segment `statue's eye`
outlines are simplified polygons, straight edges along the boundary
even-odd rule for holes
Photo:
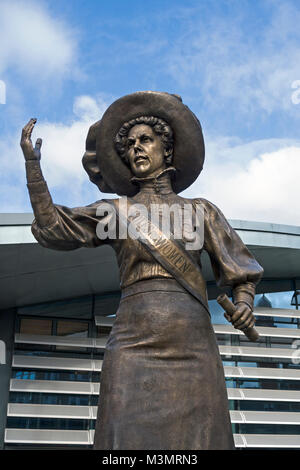
[[[128,140],[128,147],[132,147],[134,145],[134,141],[132,140]]]

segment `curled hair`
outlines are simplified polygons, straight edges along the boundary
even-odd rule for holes
[[[124,162],[128,165],[128,161],[126,156],[127,148],[127,140],[129,132],[135,125],[143,124],[151,126],[154,132],[161,137],[164,148],[169,154],[165,159],[167,165],[170,165],[172,161],[173,145],[173,133],[171,127],[163,120],[159,118],[152,116],[141,116],[124,123],[118,132],[115,138],[115,146],[118,153]]]

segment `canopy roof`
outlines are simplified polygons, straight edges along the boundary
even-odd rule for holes
[[[105,246],[93,249],[84,248],[72,251],[64,252],[45,249],[38,244],[31,233],[32,214],[0,214],[0,309],[71,298],[94,294],[99,294],[119,291],[119,273],[115,254],[112,248]],[[300,288],[300,227],[238,220],[230,220],[231,224],[265,270],[264,277],[258,287],[257,292],[265,292],[291,290],[289,279],[298,279],[296,287]],[[214,298],[219,291],[215,286],[213,275],[208,257],[205,252],[203,259],[203,272],[208,284],[209,297]]]

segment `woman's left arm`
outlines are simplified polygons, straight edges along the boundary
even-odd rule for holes
[[[230,225],[220,210],[214,205],[208,201],[202,199],[198,201],[204,206],[204,248],[209,254],[217,284],[221,287],[231,287],[233,291],[234,302],[237,309],[232,317],[225,315],[228,321],[232,323],[234,327],[243,330],[248,328],[254,326],[255,320],[253,313],[253,309],[256,285],[258,284],[263,274],[263,269],[235,231]]]

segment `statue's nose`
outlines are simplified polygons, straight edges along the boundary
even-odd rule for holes
[[[139,142],[137,140],[134,145],[134,150],[136,151],[141,150],[141,147]]]

